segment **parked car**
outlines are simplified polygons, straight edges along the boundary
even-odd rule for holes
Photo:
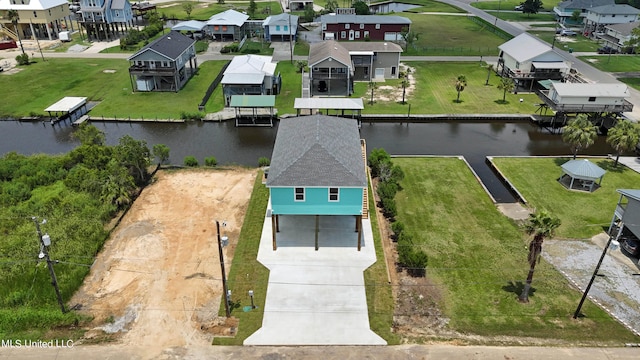
[[[327,85],[326,81],[319,81],[318,87],[318,91],[321,92],[326,92],[327,90]]]
[[[520,4],[522,5],[518,5],[514,7],[514,10],[517,11],[523,11],[524,9],[524,5]]]
[[[603,46],[605,47],[598,48],[597,52],[600,54],[614,54],[618,53],[618,50],[614,48],[607,46]]]
[[[574,30],[563,29],[560,31],[560,35],[563,36],[577,36],[577,32],[573,31]]]
[[[632,256],[636,257],[640,256],[640,243],[637,239],[633,238],[625,238],[621,243],[621,247]]]

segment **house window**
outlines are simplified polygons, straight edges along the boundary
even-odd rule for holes
[[[376,24],[375,27],[375,29],[380,29],[380,24]]]
[[[392,77],[394,75],[396,75],[396,68],[394,65],[391,69],[391,73]]]
[[[327,28],[327,27],[326,23],[323,23],[322,26],[322,30],[326,30]]]
[[[222,26],[222,31],[226,32],[228,28],[226,27],[228,26]]]
[[[346,37],[346,32],[345,31],[341,31],[341,38],[345,39]]]
[[[520,63],[518,62],[516,62],[515,67],[517,69],[519,69]]]
[[[120,16],[118,11],[115,11],[115,16],[118,17]]]
[[[345,29],[350,29],[350,24],[346,23],[348,24],[345,24]]]
[[[288,31],[288,25],[284,25],[284,31]]]
[[[280,31],[280,25],[276,25],[276,31]]]
[[[329,188],[329,201],[331,202],[335,202],[339,201],[339,188]]]
[[[360,38],[360,31],[356,31],[355,34],[355,38],[358,39]]]
[[[305,201],[305,189],[303,188],[295,188],[295,201]]]
[[[364,31],[364,36],[365,40],[367,38],[369,38],[370,34],[369,36],[369,31]]]
[[[37,17],[37,12],[35,11],[33,11],[33,16],[36,17]]]
[[[362,29],[364,29],[364,24],[362,23],[363,24],[359,24],[359,28]]]
[[[214,26],[214,31],[219,31],[219,26],[217,25]]]
[[[594,102],[596,101],[596,97],[589,97],[588,100],[590,102]]]

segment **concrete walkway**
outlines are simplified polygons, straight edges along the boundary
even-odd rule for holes
[[[272,235],[271,216],[265,218],[258,256],[258,260],[270,270],[262,327],[244,341],[244,345],[386,345],[386,341],[370,330],[364,283],[363,271],[376,261],[371,225],[369,219],[363,219],[363,245],[361,251],[357,251],[357,236],[354,217],[342,216],[320,216],[319,251],[315,251],[315,216],[280,216],[280,231],[277,235],[277,251],[272,251]],[[270,204],[267,213],[271,212]]]
[[[619,159],[619,163],[620,163],[637,172],[640,173],[640,158],[638,157],[633,157],[621,156]],[[615,160],[615,156],[613,156],[614,161]]]

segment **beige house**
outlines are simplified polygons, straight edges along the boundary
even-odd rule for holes
[[[403,51],[401,46],[392,42],[342,42],[337,45],[342,46],[348,51],[354,67],[354,81],[368,81],[372,79],[394,79],[398,78],[399,71],[400,55]]]
[[[70,28],[71,24],[70,17],[69,2],[65,0],[0,0],[0,36],[7,36],[17,41],[19,36],[20,39],[31,39],[35,38],[53,40],[57,39],[58,33],[66,30]],[[10,10],[17,11],[19,18],[17,25],[18,34],[15,33],[13,24],[8,16]]]

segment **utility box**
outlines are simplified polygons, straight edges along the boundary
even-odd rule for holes
[[[60,41],[65,42],[69,42],[71,41],[71,37],[69,31],[60,31],[58,35]]]

